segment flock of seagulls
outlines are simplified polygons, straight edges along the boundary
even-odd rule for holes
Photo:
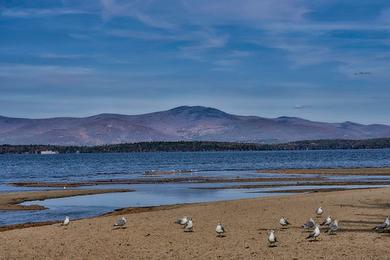
[[[317,224],[313,218],[310,218],[307,222],[300,226],[304,229],[312,230],[310,233],[306,238],[306,239],[311,240],[317,240],[321,233],[321,231],[320,227],[327,228],[325,227],[329,228],[327,230],[328,234],[336,234],[336,233],[339,228],[338,220],[337,219],[333,221],[331,216],[327,216],[321,224]],[[268,236],[268,239],[270,246],[275,246],[275,243],[278,242],[276,238],[274,230],[271,230]],[[286,227],[290,224],[286,218],[282,217],[279,222],[282,227]],[[324,211],[322,207],[320,207],[315,210],[315,215],[316,213],[317,217],[321,217]]]
[[[320,227],[327,228],[326,232],[330,235],[334,235],[339,229],[339,224],[337,219],[333,220],[331,216],[327,216],[321,224],[317,224],[313,218],[311,218],[305,223],[300,228],[311,230],[310,234],[305,239],[312,240],[317,240],[321,233]],[[184,216],[184,217],[176,219],[175,223],[183,226],[184,232],[193,232],[194,223],[191,217]],[[386,230],[390,230],[390,219],[388,215],[383,222],[372,229],[379,232],[383,232]],[[268,237],[269,246],[273,247],[277,246],[278,240],[274,230],[270,230]],[[127,221],[125,217],[121,217],[116,220],[113,226],[116,228],[125,228]],[[225,232],[225,228],[219,221],[215,229],[218,237],[224,237]],[[283,228],[287,228],[290,224],[287,218],[281,216],[279,223]],[[318,218],[322,215],[324,211],[322,207],[318,207],[315,212]],[[67,215],[61,226],[68,226],[70,223],[70,219]]]
[[[305,229],[313,229],[306,239],[317,240],[321,233],[319,226],[328,227],[327,234],[336,234],[337,230],[339,229],[338,220],[332,221],[332,217],[328,216],[320,225],[315,222],[313,218],[311,218],[305,223],[301,227]],[[193,222],[191,217],[184,216],[184,217],[176,219],[175,223],[183,226],[185,232],[193,232]],[[270,246],[272,247],[276,246],[278,241],[274,230],[270,230],[268,237],[268,241]],[[223,237],[225,232],[224,226],[219,222],[218,223],[215,230],[218,237]],[[280,217],[279,223],[284,229],[290,225],[291,225],[286,217]],[[321,206],[314,211],[319,218],[322,215],[324,211]],[[388,223],[386,227],[390,227],[390,220],[387,218]],[[378,225],[377,228],[380,229],[382,228],[382,225]]]
[[[311,230],[310,234],[305,239],[312,240],[317,240],[321,233],[321,228],[326,229],[326,232],[330,235],[334,235],[339,229],[339,223],[337,219],[333,220],[330,215],[325,218],[321,224],[317,224],[313,218],[311,218],[305,223],[300,228]],[[193,231],[193,225],[192,218],[186,216],[176,219],[175,223],[183,226],[185,232]],[[270,230],[268,234],[268,238],[269,246],[273,247],[277,246],[278,240],[274,230]],[[390,219],[388,216],[383,223],[379,225],[377,225],[374,229],[378,231],[383,231],[390,228]],[[217,237],[223,237],[225,232],[224,226],[219,222],[218,223],[215,230],[217,234]],[[291,224],[286,217],[280,217],[279,223],[283,228],[287,228]],[[323,208],[320,207],[315,210],[316,217],[321,217],[324,212]]]

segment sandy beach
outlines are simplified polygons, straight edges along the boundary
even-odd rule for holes
[[[385,216],[390,214],[390,188],[374,189],[302,194],[290,196],[173,206],[140,210],[124,210],[101,217],[74,221],[67,227],[63,227],[58,224],[11,230],[0,232],[0,259],[6,259],[211,259],[294,259],[390,259],[390,233],[375,233],[371,229],[375,224],[383,222]],[[305,239],[308,233],[298,227],[310,217],[314,217],[314,209],[321,205],[325,210],[322,219],[329,214],[340,220],[341,231],[336,235],[321,234],[318,242],[310,242]],[[181,227],[174,223],[176,218],[185,215],[193,217],[194,225],[194,233],[185,233]],[[280,242],[278,246],[273,248],[268,247],[266,236],[269,229],[275,229]],[[128,221],[127,228],[114,230],[112,226],[119,214],[125,216]],[[227,231],[226,238],[217,238],[214,230],[218,220],[223,223]],[[286,216],[292,224],[290,228],[283,230],[278,223],[280,216]]]

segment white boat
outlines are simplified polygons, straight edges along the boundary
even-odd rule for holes
[[[45,155],[46,155],[58,154],[58,151],[44,150],[46,151],[41,151],[40,154]]]

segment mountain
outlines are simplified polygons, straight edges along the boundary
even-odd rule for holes
[[[72,118],[68,117],[41,119],[28,119],[4,117],[0,116],[0,144],[45,144],[68,145],[95,145],[150,141],[216,141],[239,142],[268,143],[276,143],[303,140],[334,139],[364,139],[390,137],[390,126],[377,124],[371,125],[364,125],[351,122],[337,123],[330,123],[316,122],[294,117],[265,118],[254,116],[244,116],[229,114],[214,108],[198,106],[182,106],[170,110],[139,115],[101,114],[89,117],[79,118]]]

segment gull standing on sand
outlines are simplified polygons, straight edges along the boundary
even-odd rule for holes
[[[380,224],[373,228],[373,230],[380,231],[378,232],[382,232],[386,229],[390,227],[390,221],[389,216],[387,216],[384,221],[384,222]]]
[[[123,227],[125,226],[127,221],[125,217],[122,217],[118,218],[114,224],[114,227]]]
[[[184,225],[188,222],[188,218],[189,217],[185,216],[181,218],[180,218],[175,221],[176,224]]]
[[[328,226],[332,223],[332,219],[331,216],[328,216],[321,224],[321,226]]]
[[[314,222],[313,218],[311,218],[307,221],[309,222],[307,222],[300,227],[307,229],[311,229],[315,227],[316,225],[315,220]]]
[[[184,230],[186,232],[193,232],[193,222],[191,217],[190,217],[185,225]]]
[[[328,232],[328,234],[332,235],[330,234],[336,234],[336,230],[337,231],[339,227],[338,222],[338,220],[337,219],[335,220],[334,221],[329,227]]]
[[[311,233],[309,235],[306,239],[314,238],[315,241],[320,234],[320,231],[319,226],[320,225],[316,224],[314,231]]]
[[[223,237],[225,232],[224,226],[220,223],[218,223],[215,230],[218,235],[216,236],[220,237]]]
[[[63,221],[62,225],[65,226],[69,225],[70,221],[70,218],[67,216],[66,216],[64,221]]]
[[[281,226],[285,227],[291,224],[289,222],[287,219],[288,218],[282,217],[279,222]]]
[[[317,208],[315,212],[317,216],[321,216],[323,214],[323,210],[322,207],[318,207],[320,208]]]
[[[276,246],[276,244],[278,241],[275,235],[275,234],[274,230],[271,230],[268,236],[268,238],[269,246],[272,247]]]

